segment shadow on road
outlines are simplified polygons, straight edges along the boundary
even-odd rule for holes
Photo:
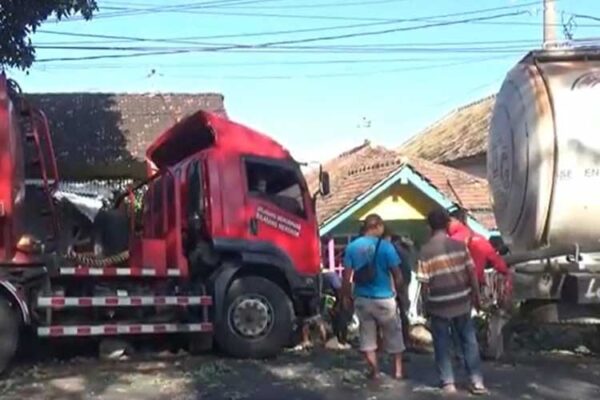
[[[410,380],[401,382],[385,379],[377,386],[368,383],[364,374],[364,366],[359,355],[355,351],[336,352],[317,349],[311,352],[286,353],[275,359],[262,361],[221,358],[211,355],[201,357],[157,355],[150,357],[138,356],[128,361],[111,362],[77,358],[61,362],[48,362],[38,365],[21,366],[0,384],[0,398],[4,400],[41,399],[57,400],[102,399],[110,400],[165,399],[240,400],[245,399],[276,400],[352,400],[431,399],[441,397],[436,388],[436,376],[431,355],[411,355],[411,361],[406,365]],[[600,398],[600,363],[599,359],[554,355],[533,355],[516,358],[516,365],[485,364],[485,372],[488,385],[492,392],[490,399],[534,399],[563,400],[567,399],[590,400]],[[389,372],[389,365],[384,361],[383,370]],[[458,369],[457,378],[465,378]]]

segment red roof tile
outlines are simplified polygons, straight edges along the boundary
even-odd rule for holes
[[[402,167],[409,167],[419,174],[453,202],[459,203],[471,211],[478,221],[488,228],[495,228],[495,221],[492,213],[487,181],[458,170],[415,157],[403,157],[400,153],[381,147],[374,147],[367,141],[362,145],[346,152],[324,164],[324,169],[329,172],[331,180],[331,194],[324,198],[319,198],[317,202],[318,217],[321,224],[356,201],[361,196]],[[312,172],[306,175],[311,192],[317,189],[318,183],[318,177],[316,172]]]

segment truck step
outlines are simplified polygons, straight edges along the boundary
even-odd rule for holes
[[[41,337],[80,336],[102,336],[123,335],[146,334],[174,333],[189,332],[212,332],[213,327],[211,323],[198,323],[186,324],[165,323],[161,324],[136,324],[90,325],[62,326],[37,327],[37,335]]]
[[[70,276],[147,276],[152,277],[169,276],[174,277],[182,275],[179,269],[167,269],[164,274],[159,274],[156,269],[144,268],[139,269],[135,268],[126,268],[106,267],[102,268],[82,267],[63,267],[59,268],[59,275]]]
[[[38,297],[36,305],[40,308],[53,308],[57,309],[69,307],[123,307],[146,306],[212,306],[212,298],[209,296],[120,296],[98,297],[66,297],[54,296],[52,297]]]

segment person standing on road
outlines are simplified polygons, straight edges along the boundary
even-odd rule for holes
[[[477,277],[480,287],[486,286],[485,275],[485,270],[489,265],[499,273],[506,280],[506,285],[510,285],[510,270],[503,258],[496,250],[490,241],[481,235],[474,232],[467,226],[466,219],[466,211],[460,208],[451,213],[451,218],[447,230],[448,234],[451,238],[465,243],[473,261]]]
[[[344,307],[350,308],[352,304],[352,280],[354,280],[354,305],[359,321],[360,350],[364,355],[369,367],[369,374],[372,379],[376,379],[379,375],[379,367],[377,358],[378,340],[378,328],[383,336],[383,345],[387,353],[391,354],[393,358],[393,378],[400,379],[404,377],[402,354],[405,348],[402,336],[401,322],[398,311],[397,295],[403,303],[407,302],[402,275],[399,267],[401,260],[390,242],[381,239],[384,232],[384,222],[379,215],[371,214],[364,220],[364,235],[356,239],[345,250],[342,293]]]
[[[402,245],[400,241],[400,237],[394,234],[386,227],[384,234],[384,238],[392,244],[398,255],[401,261],[400,266],[403,278],[403,286],[404,284],[403,292],[408,293],[408,286],[410,285],[412,272],[412,268],[410,264],[410,255],[407,250]],[[409,332],[410,324],[408,316],[408,309],[400,308],[400,314],[402,326],[402,331],[404,343],[410,350],[410,337]]]
[[[345,348],[347,344],[348,318],[341,308],[340,301],[342,284],[341,279],[337,273],[333,271],[324,271],[321,273],[323,284],[322,293],[333,295],[335,303],[331,313],[333,333],[338,339],[339,343]],[[311,338],[311,328],[317,329],[321,340],[324,345],[327,341],[327,332],[322,315],[315,316],[315,318],[308,320],[303,324],[301,333],[302,337],[300,345],[297,347],[302,349],[311,348],[313,345]],[[324,309],[323,305],[321,305],[320,309]]]
[[[479,290],[472,260],[464,242],[453,240],[446,235],[450,217],[444,209],[438,209],[429,213],[427,219],[432,235],[429,241],[422,247],[417,270],[417,279],[422,283],[422,294],[426,312],[431,321],[436,366],[439,374],[443,390],[447,393],[455,393],[456,389],[450,353],[452,344],[450,334],[451,330],[457,334],[471,383],[470,391],[474,394],[483,394],[487,392],[483,382],[479,349],[474,325],[471,315],[471,307],[479,308]]]

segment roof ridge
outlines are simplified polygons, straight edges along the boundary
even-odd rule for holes
[[[493,94],[480,98],[471,102],[458,107],[453,111],[458,112],[459,112],[463,110],[479,104],[489,100],[495,98],[497,94]]]
[[[25,95],[41,96],[68,95],[68,96],[79,95],[92,96],[97,95],[120,96],[131,96],[142,97],[140,96],[150,97],[162,95],[163,96],[176,96],[181,97],[186,96],[197,97],[216,96],[224,99],[224,95],[222,93],[214,92],[197,92],[193,93],[189,92],[138,92],[134,93],[130,92],[126,92],[84,91],[71,91],[69,92],[26,92]]]
[[[472,181],[472,183],[478,183],[488,185],[487,180],[461,170],[457,168],[440,163],[428,160],[421,157],[415,157],[409,157],[407,164],[418,170],[418,167],[410,163],[410,159],[429,165],[430,167],[434,167],[451,172],[464,178]]]
[[[392,159],[385,159],[380,161],[376,161],[369,163],[364,163],[352,169],[348,170],[345,176],[352,176],[364,172],[371,171],[391,166],[402,165],[406,163],[404,159],[400,157],[395,157]]]
[[[371,142],[369,139],[365,139],[363,143],[346,151],[341,153],[336,157],[329,161],[333,161],[337,159],[346,158],[351,155],[356,153],[368,147],[371,147]]]

